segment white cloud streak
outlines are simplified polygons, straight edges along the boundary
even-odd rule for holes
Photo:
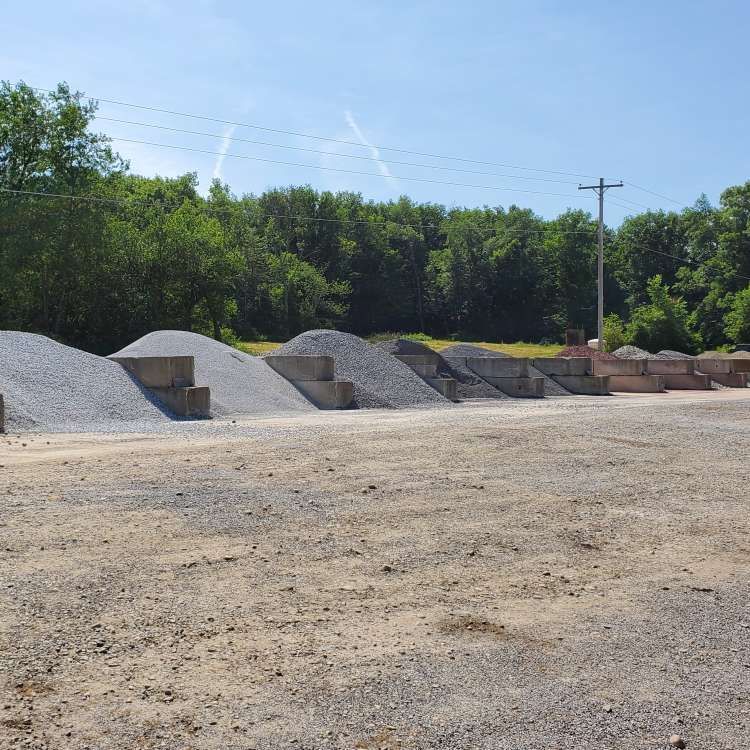
[[[215,163],[212,178],[221,180],[224,161],[231,144],[231,140],[236,128],[235,126],[230,126],[225,130],[219,150],[219,154]]]
[[[344,114],[347,123],[361,144],[369,148],[372,158],[376,161],[379,170],[381,174],[392,182],[394,182],[393,177],[387,165],[381,160],[379,150],[373,144],[369,142],[360,129],[351,112],[347,109]]]

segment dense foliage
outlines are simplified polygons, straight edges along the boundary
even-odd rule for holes
[[[596,304],[595,268],[596,223],[588,213],[571,209],[549,222],[523,208],[448,209],[437,204],[416,204],[406,197],[390,203],[365,201],[360,194],[319,192],[308,186],[270,190],[259,196],[235,196],[217,181],[206,196],[199,194],[195,173],[173,179],[137,177],[90,126],[97,106],[64,86],[45,96],[24,85],[3,83],[0,87],[0,289],[0,327],[37,331],[94,351],[109,352],[153,329],[182,328],[224,337],[285,339],[312,327],[336,327],[363,335],[381,331],[421,331],[435,335],[490,340],[557,340],[568,323],[594,331]],[[750,340],[750,182],[725,190],[718,208],[703,199],[681,212],[648,212],[626,219],[617,231],[607,230],[606,271],[607,327],[617,342],[688,350]]]

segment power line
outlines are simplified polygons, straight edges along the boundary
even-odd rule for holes
[[[590,178],[591,175],[567,171],[553,170],[480,160],[463,157],[436,154],[401,148],[384,146],[315,135],[307,133],[218,118],[210,116],[184,112],[134,103],[82,94],[95,101],[148,111],[207,121],[227,125],[265,131],[321,141],[343,144],[363,148],[374,148],[384,151],[389,151],[431,158],[449,160],[482,165],[566,176]],[[34,90],[54,94],[54,90],[36,87],[29,87]]]
[[[120,205],[127,207],[139,206],[144,207],[157,207],[163,209],[175,209],[184,204],[169,203],[157,201],[145,201],[108,198],[99,196],[55,193],[4,188],[0,188],[0,192],[22,196],[63,199],[67,200],[86,201],[102,204]],[[362,225],[385,227],[390,223],[402,227],[442,230],[441,225],[435,224],[391,222],[381,216],[376,217],[380,221],[346,219],[323,217],[315,217],[296,215],[289,215],[266,212],[258,215],[270,218],[317,222]],[[542,229],[525,229],[521,230],[493,228],[482,228],[475,224],[462,224],[477,230],[481,233],[501,232],[505,234],[542,234],[550,230],[556,234],[583,235],[592,234],[595,229],[585,230],[558,230],[553,227],[546,227]],[[208,213],[220,214],[233,213],[237,207],[227,208],[220,208],[204,204],[200,209]]]
[[[522,180],[577,185],[577,181],[569,180],[557,180],[557,179],[481,171],[445,166],[394,160],[347,154],[343,154],[315,149],[230,136],[178,128],[156,124],[127,120],[96,115],[95,119],[105,121],[158,129],[184,134],[204,136],[229,141],[246,143],[290,150],[301,151],[326,156],[385,163],[392,165],[406,166],[506,178]]]
[[[495,186],[437,180],[429,178],[409,177],[384,174],[301,163],[289,162],[261,157],[217,152],[192,147],[158,143],[127,138],[113,137],[113,141],[146,145],[162,148],[200,153],[214,156],[255,161],[273,164],[359,175],[403,181],[417,182],[495,191],[503,191],[568,198],[577,198],[581,197],[574,194],[548,192],[503,186]]]
[[[685,208],[687,206],[681,202],[662,194],[637,185],[631,182],[625,182],[629,186],[642,191],[671,202],[681,207],[681,208]]]

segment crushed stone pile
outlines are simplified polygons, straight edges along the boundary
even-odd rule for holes
[[[710,350],[697,355],[696,358],[701,359],[701,358],[716,359],[733,359],[736,355],[725,352]]]
[[[661,350],[656,354],[661,356],[666,359],[692,359],[695,358],[691,355],[685,354],[678,351],[672,350]]]
[[[750,352],[743,350],[739,350],[732,353],[731,357],[733,358],[746,359],[750,359]]]
[[[462,400],[476,398],[507,399],[511,398],[485,381],[468,368],[464,366],[448,363],[441,354],[422,343],[408,339],[392,339],[375,345],[392,355],[433,355],[438,357],[438,377],[451,378],[457,380],[457,397]],[[457,356],[470,356],[468,355],[453,355]]]
[[[444,356],[453,357],[508,357],[511,355],[501,352],[487,349],[473,344],[464,343],[460,343],[446,348],[441,352]],[[550,396],[566,396],[571,394],[568,391],[550,377],[530,365],[528,374],[532,377],[540,377],[544,378],[545,384],[545,395]]]
[[[196,385],[209,386],[211,393],[211,413],[220,417],[260,414],[271,414],[318,410],[294,386],[270,367],[262,358],[249,355],[208,337],[199,334],[183,331],[162,330],[148,334],[118,352],[114,356],[194,356]]]
[[[334,356],[337,379],[348,380],[354,384],[353,407],[358,408],[394,408],[444,406],[450,403],[406,365],[377,346],[371,345],[355,335],[331,330],[312,330],[299,335],[275,350],[272,354],[312,354]]]
[[[619,348],[612,353],[617,359],[649,359],[662,358],[636,346],[626,345]]]
[[[580,345],[576,346],[570,346],[563,349],[554,356],[561,357],[588,357],[593,359],[610,360],[618,359],[613,354],[596,350],[586,345]]]
[[[45,336],[15,331],[0,331],[0,393],[4,394],[7,431],[83,432],[138,431],[152,429],[154,424],[170,422],[174,417],[153,395],[136,381],[118,364],[109,360],[59,343]]]

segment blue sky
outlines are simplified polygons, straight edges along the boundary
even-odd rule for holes
[[[723,188],[750,179],[750,79],[746,55],[750,18],[750,3],[676,1],[576,2],[291,2],[275,3],[150,0],[71,0],[5,4],[1,20],[0,77],[50,89],[61,79],[90,95],[331,138],[511,165],[624,179],[689,205],[703,191],[716,203]],[[206,132],[218,137],[190,135],[101,120],[96,128],[117,137],[203,149],[207,154],[116,141],[114,145],[138,173],[170,176],[197,170],[204,190],[216,173],[238,194],[291,184],[310,184],[319,189],[355,190],[372,199],[394,199],[404,192],[417,200],[464,206],[519,204],[551,217],[570,206],[596,209],[591,196],[577,191],[578,177],[427,158],[249,129],[102,103],[101,116]],[[609,193],[606,218],[612,225],[640,207],[625,208],[624,200],[655,208],[678,208],[672,203],[629,186]],[[239,159],[232,154],[374,173],[370,176]],[[384,163],[387,158],[492,173],[483,175]],[[319,154],[225,140],[226,135],[327,152]],[[397,180],[392,176],[483,185],[492,189]],[[535,181],[513,177],[534,177],[563,182]]]

